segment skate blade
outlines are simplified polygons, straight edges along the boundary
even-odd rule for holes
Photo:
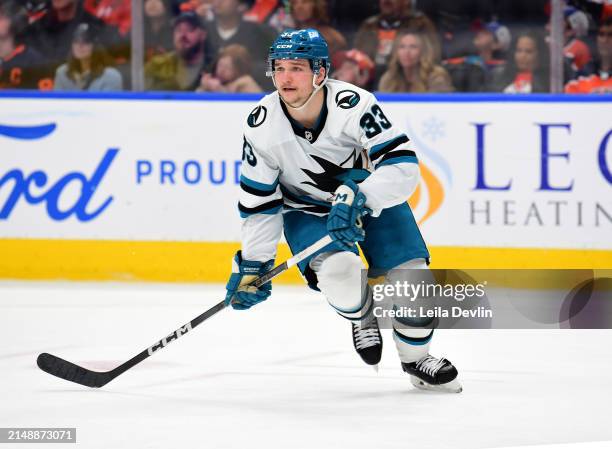
[[[443,392],[452,393],[458,393],[462,392],[462,387],[460,383],[455,379],[445,384],[438,385],[434,385],[427,383],[415,376],[410,376],[412,384],[417,388],[423,390]]]
[[[377,363],[376,365],[371,365],[375,372],[377,373],[379,372],[379,368]]]

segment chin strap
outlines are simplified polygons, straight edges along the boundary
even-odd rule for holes
[[[295,107],[285,102],[281,95],[279,94],[280,99],[285,105],[293,110],[297,111],[301,110],[307,106],[307,105],[315,95],[318,91],[322,89],[328,79],[327,72],[324,79],[319,86],[316,83],[316,79],[318,75],[315,73],[313,76],[312,83],[314,90],[305,101],[301,106]],[[275,80],[273,75],[272,80],[275,88],[278,90]]]

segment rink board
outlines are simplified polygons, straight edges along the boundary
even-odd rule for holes
[[[260,97],[250,95],[237,97],[160,94],[77,95],[2,93],[0,101],[0,278],[190,281],[221,281],[226,278],[231,256],[238,246],[241,222],[236,209],[244,119]],[[612,266],[612,201],[611,100],[605,97],[407,96],[380,96],[387,117],[407,131],[419,156],[422,178],[419,187],[410,200],[437,267],[604,268]],[[287,245],[282,245],[278,260],[288,257]],[[293,271],[283,281],[294,282],[300,277]]]

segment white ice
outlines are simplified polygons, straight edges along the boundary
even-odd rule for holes
[[[596,447],[612,447],[611,407],[612,391],[612,331],[520,330],[437,330],[431,353],[448,357],[458,368],[464,391],[456,395],[416,391],[400,369],[392,338],[386,330],[383,360],[378,374],[361,362],[352,347],[349,325],[333,312],[321,296],[302,287],[274,286],[273,298],[247,312],[224,311],[97,391],[50,376],[37,368],[35,361],[39,352],[48,352],[89,368],[107,370],[127,360],[223,298],[223,285],[186,285],[1,282],[0,289],[0,427],[77,427],[78,448],[137,448],[369,448],[492,448],[560,444],[564,447],[583,447],[586,442],[600,442]],[[19,444],[16,448],[39,448],[45,445]],[[51,447],[76,447],[60,444]]]

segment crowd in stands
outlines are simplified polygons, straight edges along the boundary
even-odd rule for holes
[[[356,84],[371,91],[392,92],[484,92],[529,93],[550,91],[550,0],[144,0],[145,90],[213,92],[262,92],[274,90],[271,79],[266,76],[268,48],[280,30],[295,28],[313,28],[318,30],[328,43],[332,60],[332,77]],[[0,0],[0,89],[28,89],[72,91],[113,91],[130,89],[131,0]],[[612,93],[612,0],[568,0],[564,10],[563,74],[566,93]]]

